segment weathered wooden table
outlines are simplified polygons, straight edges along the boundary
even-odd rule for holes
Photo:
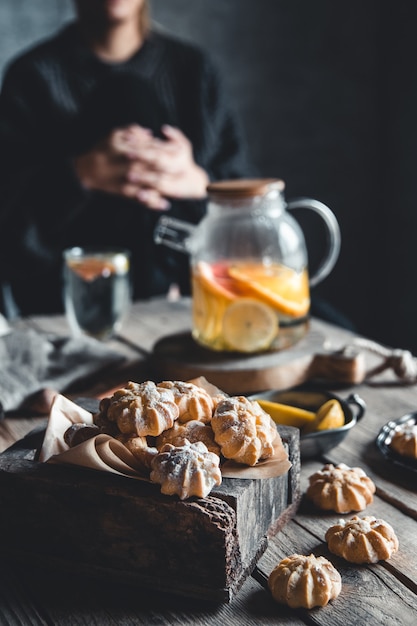
[[[327,388],[343,398],[353,391],[361,396],[367,406],[365,416],[350,432],[344,441],[321,458],[302,460],[301,487],[305,492],[309,476],[326,462],[339,463],[361,467],[375,482],[377,489],[374,501],[363,514],[382,518],[393,526],[399,540],[399,551],[388,561],[372,565],[352,565],[330,554],[324,540],[325,530],[342,516],[336,514],[318,513],[303,499],[296,516],[272,539],[254,571],[230,604],[217,605],[185,598],[165,596],[147,591],[142,593],[127,586],[92,581],[86,584],[72,575],[66,578],[34,574],[30,563],[24,566],[13,563],[3,564],[0,576],[0,624],[25,626],[31,624],[39,625],[182,624],[220,625],[285,624],[294,626],[305,624],[327,625],[417,625],[417,473],[392,464],[383,457],[374,443],[382,425],[417,409],[417,385],[401,386],[389,373],[379,383]],[[135,304],[121,336],[110,344],[128,357],[126,365],[98,381],[88,380],[88,388],[81,384],[70,392],[74,395],[99,395],[129,379],[138,381],[148,378],[147,357],[157,339],[164,335],[189,328],[190,313],[188,301],[156,301]],[[329,557],[341,573],[343,587],[339,597],[326,607],[312,610],[292,610],[274,603],[266,588],[266,580],[273,567],[283,558],[291,553],[320,554]],[[0,451],[4,450],[46,419],[30,415],[13,415],[0,422]],[[18,324],[65,335],[68,331],[64,317],[24,319]],[[312,319],[312,330],[318,330],[337,348],[349,343],[352,337],[351,333]],[[1,542],[7,542],[7,536],[1,536]],[[79,533],[83,533],[81,519]]]

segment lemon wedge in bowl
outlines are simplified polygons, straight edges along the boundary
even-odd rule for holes
[[[322,455],[341,443],[358,421],[362,419],[366,410],[366,404],[358,394],[352,393],[345,399],[325,391],[295,388],[285,390],[275,390],[259,392],[250,396],[250,400],[256,400],[275,422],[284,429],[289,426],[296,426],[300,431],[300,455],[302,460]],[[286,413],[286,418],[279,411],[280,405],[284,405]]]
[[[314,420],[305,426],[302,433],[306,434],[311,432],[327,430],[342,427],[345,423],[345,415],[342,407],[340,403],[337,399],[334,398],[329,400],[319,407],[315,415]]]
[[[270,415],[274,422],[284,425],[296,427],[302,429],[308,425],[312,424],[315,421],[316,413],[308,410],[267,400],[258,399],[257,401],[261,408]]]
[[[331,429],[339,428],[345,424],[345,415],[342,407],[340,403],[337,399],[330,399],[320,406],[316,412],[298,407],[268,400],[258,399],[257,401],[261,408],[269,414],[276,423],[299,428],[303,435],[309,433]]]

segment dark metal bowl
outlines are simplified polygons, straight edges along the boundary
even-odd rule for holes
[[[394,450],[390,446],[391,441],[397,427],[406,424],[406,423],[417,424],[417,412],[413,412],[404,415],[400,418],[391,420],[381,428],[376,439],[376,445],[380,452],[386,460],[397,465],[417,473],[417,459],[400,455]]]
[[[302,458],[311,458],[322,455],[339,444],[346,437],[349,432],[364,415],[366,408],[366,404],[359,395],[354,393],[343,399],[337,395],[328,392],[320,391],[295,390],[285,391],[273,391],[273,390],[255,394],[250,396],[250,400],[255,400],[262,399],[298,407],[315,412],[327,401],[331,399],[337,399],[340,403],[342,407],[345,419],[344,425],[338,428],[309,433],[304,435],[300,433],[300,452]]]

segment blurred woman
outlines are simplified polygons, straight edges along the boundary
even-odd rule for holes
[[[0,96],[0,279],[4,291],[20,314],[62,312],[61,281],[62,250],[73,245],[122,246],[132,250],[133,292],[134,300],[166,293],[173,282],[179,284],[182,292],[189,293],[189,261],[185,256],[153,243],[153,230],[161,212],[168,210],[177,217],[196,223],[204,215],[206,188],[209,180],[247,176],[252,174],[237,123],[226,100],[218,73],[208,56],[195,46],[152,28],[147,0],[74,0],[77,18],[54,36],[21,55],[10,64],[6,72]]]

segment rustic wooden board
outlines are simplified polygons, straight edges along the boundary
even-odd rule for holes
[[[254,355],[247,355],[211,351],[200,346],[193,340],[189,331],[166,336],[157,341],[150,356],[150,363],[155,379],[187,380],[203,376],[210,382],[230,394],[249,394],[272,389],[285,389],[299,385],[313,378],[327,379],[334,383],[353,384],[362,382],[365,372],[364,356],[358,352],[345,354],[337,352],[324,352],[324,337],[319,330],[310,332],[293,347],[277,352],[262,353]]]
[[[278,532],[295,513],[300,499],[300,479],[299,430],[280,426],[280,433],[287,447],[292,466],[288,474],[277,478],[258,480],[227,479],[206,498],[183,501],[162,495],[156,485],[86,469],[38,463],[35,458],[44,434],[44,427],[33,432],[0,455],[0,533],[8,538],[0,547],[1,555],[26,562],[41,563],[44,567],[122,582],[134,586],[219,602],[230,602],[268,545],[268,537]]]

